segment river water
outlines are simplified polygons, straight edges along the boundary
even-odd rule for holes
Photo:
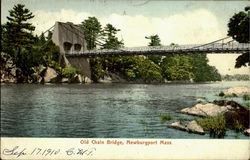
[[[2,137],[58,137],[111,138],[183,138],[210,138],[209,134],[203,135],[192,134],[177,130],[167,127],[169,124],[182,118],[194,118],[194,117],[178,113],[177,111],[183,108],[192,106],[196,104],[196,98],[205,97],[210,101],[220,98],[215,94],[234,86],[249,86],[249,82],[217,82],[219,83],[201,84],[120,84],[57,84],[49,85],[27,84],[5,84],[1,85],[1,133]],[[245,139],[249,137],[236,133],[233,131],[227,131],[226,139],[233,138]],[[172,120],[163,123],[158,115],[169,114],[172,116]]]

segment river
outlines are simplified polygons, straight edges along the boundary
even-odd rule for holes
[[[195,138],[199,139],[210,138],[209,134],[203,135],[192,134],[167,127],[170,123],[178,120],[181,118],[192,118],[194,117],[175,112],[183,108],[195,105],[197,98],[204,97],[211,101],[220,98],[215,94],[234,86],[249,86],[249,82],[217,82],[219,83],[197,84],[81,84],[52,84],[48,85],[30,84],[1,84],[1,133],[2,137],[58,137],[111,138],[177,138],[184,139]],[[226,139],[234,139],[236,138],[245,139],[249,138],[241,134],[236,133],[233,131],[227,131]],[[162,123],[159,114],[171,114],[172,120]]]

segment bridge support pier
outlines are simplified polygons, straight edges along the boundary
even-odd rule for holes
[[[89,58],[79,57],[67,57],[67,58],[65,57],[67,60],[70,66],[71,65],[73,67],[78,69],[84,73],[86,77],[87,76],[89,78],[91,78],[91,76],[90,63]]]

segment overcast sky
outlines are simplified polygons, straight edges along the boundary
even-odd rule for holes
[[[144,38],[153,34],[158,34],[160,37],[163,45],[168,45],[173,42],[179,44],[201,44],[210,42],[227,36],[227,24],[229,19],[236,13],[244,9],[244,7],[248,5],[249,1],[178,1],[144,0],[2,0],[2,4],[1,17],[2,23],[6,23],[6,17],[9,13],[8,12],[15,4],[20,3],[24,4],[32,11],[35,16],[32,22],[36,27],[36,33],[39,34],[54,25],[55,21],[67,22],[68,21],[79,24],[90,16],[96,16],[103,25],[110,23],[121,30],[118,36],[123,39],[126,47],[143,46],[147,46],[148,40]],[[250,74],[249,68],[245,67],[238,69],[234,69],[235,58],[236,59],[238,55],[234,54],[224,54],[220,55],[210,54],[208,56],[210,65],[215,65],[221,74],[233,74],[237,73]]]

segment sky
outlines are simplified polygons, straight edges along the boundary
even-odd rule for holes
[[[117,28],[121,29],[117,36],[124,41],[126,47],[147,46],[150,41],[144,38],[154,34],[158,34],[161,40],[162,45],[168,45],[173,42],[179,44],[204,44],[227,36],[227,24],[230,18],[236,13],[243,10],[248,5],[249,1],[183,1],[145,0],[2,0],[1,23],[5,23],[7,21],[6,17],[15,4],[20,3],[24,4],[35,16],[31,21],[36,27],[35,33],[39,34],[54,25],[55,21],[70,22],[79,24],[90,16],[96,16],[104,27],[107,23],[110,23]],[[221,74],[250,74],[249,67],[241,67],[239,70],[234,68],[235,59],[240,55],[237,54],[208,54],[209,64],[215,66]]]

